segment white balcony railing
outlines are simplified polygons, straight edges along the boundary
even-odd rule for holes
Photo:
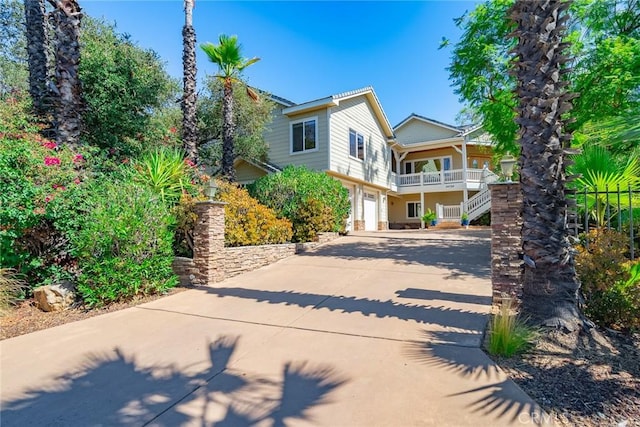
[[[396,176],[396,182],[398,187],[424,186],[436,185],[440,185],[464,182],[462,169],[446,170],[435,172],[428,172],[399,175]],[[494,173],[486,169],[467,169],[467,183],[489,183],[494,181],[497,177]]]

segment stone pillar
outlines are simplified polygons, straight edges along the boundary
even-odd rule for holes
[[[385,231],[389,229],[387,221],[380,221],[379,220],[377,229],[380,231]]]
[[[225,255],[224,246],[225,218],[224,207],[225,203],[213,201],[196,202],[195,211],[198,217],[194,229],[194,264],[197,270],[197,274],[193,284],[200,285],[210,285],[225,279],[224,262]]]
[[[365,227],[364,220],[354,220],[353,226],[353,230],[356,231],[364,231],[365,229]]]
[[[497,183],[488,185],[491,192],[491,256],[492,278],[492,299],[494,305],[499,305],[504,297],[510,297],[515,307],[519,304],[522,296],[522,286],[523,268],[521,235],[522,223],[522,195],[519,183]]]

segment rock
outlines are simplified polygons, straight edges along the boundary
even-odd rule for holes
[[[42,286],[34,289],[33,294],[38,308],[46,312],[57,311],[61,311],[72,305],[75,299],[74,285],[70,282],[66,281],[58,284]]]

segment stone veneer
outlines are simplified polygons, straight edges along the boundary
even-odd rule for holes
[[[194,259],[178,257],[173,261],[173,270],[179,277],[181,285],[210,285],[236,275],[262,267],[332,240],[338,237],[338,233],[319,233],[317,242],[237,247],[224,247],[224,203],[209,201],[196,203],[196,210],[198,217],[194,230]]]
[[[491,257],[492,279],[492,300],[495,305],[500,305],[504,297],[510,297],[516,306],[520,302],[522,294],[522,284],[523,268],[521,235],[522,223],[522,195],[519,183],[498,183],[489,185],[491,193]]]
[[[353,223],[353,230],[356,231],[364,231],[365,229],[365,224],[363,220],[354,220]]]
[[[378,228],[376,228],[380,231],[385,231],[389,229],[388,226],[388,222],[386,221],[379,221],[378,224]]]

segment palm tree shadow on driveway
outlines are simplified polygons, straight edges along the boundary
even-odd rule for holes
[[[190,375],[175,366],[142,366],[136,362],[135,357],[126,355],[117,347],[111,353],[87,355],[85,363],[72,371],[56,377],[56,385],[27,391],[25,397],[3,403],[0,415],[4,425],[29,426],[58,425],[169,426],[190,424],[243,427],[269,421],[274,426],[285,426],[285,419],[306,420],[312,407],[331,403],[331,393],[347,382],[347,378],[328,365],[311,365],[307,362],[288,362],[283,366],[281,379],[235,371],[228,366],[239,342],[239,337],[220,336],[216,341],[208,344],[209,368]],[[213,406],[224,414],[221,421],[212,422],[210,410]],[[182,411],[183,405],[189,405],[190,410]],[[201,408],[196,415],[192,409]]]

